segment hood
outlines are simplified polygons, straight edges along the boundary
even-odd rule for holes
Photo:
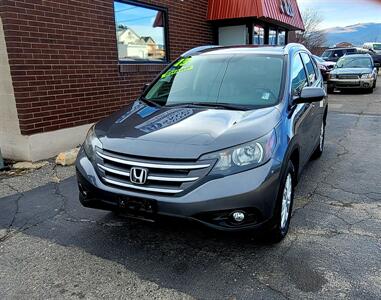
[[[327,61],[323,62],[325,63],[321,63],[325,66],[329,66],[327,67],[334,66],[337,64],[335,62]]]
[[[341,75],[348,74],[367,74],[372,73],[373,70],[369,68],[337,68],[333,70],[332,69],[331,74]]]
[[[100,122],[95,127],[96,133],[105,149],[125,154],[151,157],[195,159],[203,154],[230,147],[256,139],[266,134],[274,128],[280,120],[280,113],[276,107],[267,108],[248,111],[240,111],[217,109],[186,107],[159,108],[148,106],[137,100],[131,105]]]

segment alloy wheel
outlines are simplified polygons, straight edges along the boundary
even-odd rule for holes
[[[325,130],[324,121],[321,126],[320,137],[319,148],[322,153],[324,146],[324,142]]]
[[[292,175],[289,173],[287,176],[283,192],[282,202],[281,217],[281,221],[280,225],[282,230],[286,228],[289,217],[291,204],[292,196]]]

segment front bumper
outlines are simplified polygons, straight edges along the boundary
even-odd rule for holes
[[[372,87],[374,83],[374,79],[372,78],[370,79],[329,79],[327,84],[331,87],[342,88],[365,88],[367,89]]]
[[[236,231],[260,228],[265,225],[269,225],[268,221],[272,219],[279,188],[281,164],[278,160],[271,160],[266,164],[258,168],[229,176],[211,180],[199,186],[180,196],[166,196],[117,188],[104,183],[98,175],[93,165],[81,149],[76,163],[77,175],[80,193],[80,201],[84,206],[98,209],[123,211],[132,216],[153,220],[163,216],[183,218],[195,221],[216,229],[228,231]],[[247,217],[245,221],[239,224],[233,222],[231,216],[234,211],[244,211]]]

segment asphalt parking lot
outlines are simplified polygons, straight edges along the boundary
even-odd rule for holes
[[[40,170],[18,176],[0,176],[0,299],[65,298],[192,299],[333,299],[381,299],[381,86],[372,95],[355,92],[331,95],[325,152],[320,160],[311,162],[306,169],[297,190],[291,230],[286,240],[277,245],[267,245],[250,236],[227,236],[187,224],[162,223],[152,224],[124,219],[111,213],[82,208],[78,203],[76,182],[73,168],[55,168],[52,164]]]

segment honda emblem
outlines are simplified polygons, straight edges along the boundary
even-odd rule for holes
[[[132,167],[130,171],[130,181],[135,184],[143,185],[146,183],[148,176],[148,170],[144,168]]]

